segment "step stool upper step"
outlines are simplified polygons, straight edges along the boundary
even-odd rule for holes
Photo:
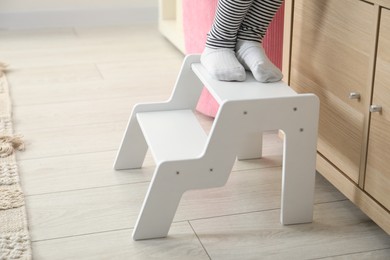
[[[137,113],[136,116],[152,154],[156,161],[156,163],[163,161],[187,159],[191,159],[199,157],[205,148],[207,136],[193,112],[192,110],[172,110],[170,111],[147,112]]]
[[[243,100],[262,99],[278,97],[289,96],[297,95],[298,94],[285,83],[281,81],[273,83],[262,83],[255,80],[251,72],[247,72],[246,81],[242,82],[233,82],[219,81],[211,76],[205,68],[204,66],[199,63],[193,63],[191,66],[193,71],[202,82],[207,88],[214,97],[218,103],[222,103],[229,100]]]

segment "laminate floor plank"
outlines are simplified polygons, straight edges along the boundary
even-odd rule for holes
[[[129,80],[128,78],[122,79],[90,81],[66,83],[34,84],[24,83],[26,84],[17,84],[11,80],[12,89],[11,91],[14,96],[21,97],[13,102],[14,107],[25,106],[38,105],[55,104],[73,102],[107,99],[116,99],[126,97],[142,97],[147,100],[147,96],[152,96],[158,93],[169,97],[174,85],[176,78],[176,70],[174,73],[167,71],[163,82],[160,76],[151,75],[146,78],[142,79],[134,77]]]
[[[11,85],[27,86],[42,85],[50,85],[58,83],[70,83],[70,84],[78,82],[99,81],[103,79],[100,73],[95,64],[91,63],[89,64],[83,64],[60,66],[52,66],[35,68],[23,69],[7,72],[7,78]]]
[[[148,182],[141,183],[122,185],[100,188],[55,193],[30,196],[26,196],[27,209],[29,217],[29,224],[32,241],[36,241],[67,237],[78,236],[86,234],[131,228],[134,226],[138,213],[140,209],[149,184]]]
[[[355,253],[338,256],[319,258],[322,260],[351,260],[349,259],[358,260],[388,260],[390,257],[390,248],[388,249],[382,249],[365,252],[359,253]]]
[[[278,222],[279,210],[274,210],[245,214],[190,221],[191,224],[206,250],[212,259],[300,259],[314,259],[327,256],[339,255],[385,248],[389,248],[390,237],[350,202],[346,201],[327,203],[315,205],[314,214],[314,222],[309,224],[283,226]],[[388,251],[384,253],[389,258]]]
[[[169,98],[162,92],[156,91],[149,96],[144,96],[137,95],[133,97],[129,96],[124,98],[106,99],[91,100],[74,102],[70,102],[54,104],[52,103],[39,105],[15,107],[14,112],[15,116],[20,119],[16,127],[19,132],[27,133],[31,131],[37,131],[46,129],[63,128],[73,126],[78,126],[98,124],[107,124],[121,122],[126,122],[130,116],[132,109],[137,103],[150,102],[155,102]]]
[[[172,76],[176,79],[179,75],[180,69],[183,62],[184,56],[178,55],[177,57],[173,57],[168,59],[144,59],[118,62],[114,62],[98,63],[97,66],[102,75],[103,78],[109,80],[128,79],[130,84],[134,78],[155,77],[160,79],[160,84],[164,84],[165,81],[170,79]],[[159,86],[152,86],[156,89],[159,89]],[[147,93],[147,89],[143,91]]]
[[[87,27],[77,27],[73,29],[78,38],[86,44],[90,44],[98,41],[103,42],[107,42],[127,41],[130,43],[137,41],[138,42],[142,42],[147,45],[150,44],[149,40],[161,39],[161,35],[158,31],[158,25],[152,24],[136,24],[138,25],[116,26]]]
[[[15,125],[15,132],[23,134],[25,143],[28,148],[23,152],[18,154],[18,160],[33,159],[40,159],[48,157],[53,157],[85,153],[109,151],[118,149],[122,138],[123,132],[126,127],[127,121],[101,124],[96,124],[72,126],[68,126],[60,128],[56,128],[36,129],[28,131],[23,131],[19,126],[24,123],[21,121],[17,121]]]
[[[150,259],[205,260],[210,260],[196,236],[187,222],[181,222],[172,224],[172,232],[173,234],[164,239],[157,239],[140,241],[134,242],[131,237],[132,229],[128,229],[66,238],[43,241],[33,243],[33,249],[36,259],[43,260],[76,259],[81,260],[110,259],[119,259],[146,260]]]
[[[42,240],[115,230],[123,228],[133,228],[150,182],[139,182],[141,183],[126,184],[106,187],[76,190],[38,195],[27,196],[27,207],[32,236],[33,240]],[[212,189],[188,191],[183,196],[174,219],[175,222],[195,219],[215,217],[242,213],[280,208],[281,178],[281,167],[276,167],[233,172],[226,186]],[[341,194],[323,178],[316,178],[316,203],[345,200],[345,197]]]
[[[80,42],[75,42],[75,44],[69,44],[64,46],[53,44],[51,48],[41,48],[4,50],[0,50],[0,56],[3,62],[10,64],[10,70],[22,69],[39,67],[58,66],[73,65],[89,63],[99,63],[121,61],[151,59],[149,60],[162,59],[167,59],[182,56],[178,51],[161,36],[158,38],[147,43],[143,41],[121,41],[113,38],[111,42],[101,42],[97,41],[87,44],[80,44]]]
[[[115,171],[113,165],[117,150],[112,151],[91,153],[28,160],[19,161],[19,170],[23,176],[22,180],[22,184],[24,192],[26,196],[87,189],[135,183],[144,182],[150,182],[155,168],[155,164],[149,152],[146,157],[142,168],[138,169]]]
[[[53,48],[53,46],[68,46],[72,44],[74,45],[78,41],[78,37],[73,28],[44,28],[40,29],[24,29],[12,30],[0,29],[0,36],[1,40],[0,45],[0,49],[4,52],[19,50],[25,50],[29,51],[32,49],[38,49]]]
[[[155,164],[153,158],[149,152],[146,155],[142,168],[138,169],[115,171],[112,166],[118,150],[114,149],[109,151],[93,152],[77,154],[63,155],[58,156],[28,159],[28,154],[24,154],[26,159],[21,159],[19,163],[19,170],[23,176],[22,181],[24,191],[26,195],[31,195],[92,188],[149,181],[151,180],[155,168]],[[280,153],[281,146],[264,145],[264,157],[259,159],[236,161],[233,167],[233,171],[240,171],[267,168],[281,166],[282,162],[282,157]],[[265,137],[265,144],[279,137],[268,133]]]

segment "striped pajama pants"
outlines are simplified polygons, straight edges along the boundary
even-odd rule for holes
[[[261,42],[275,14],[284,0],[218,0],[217,8],[213,24],[211,29],[207,36],[206,47],[213,48],[227,48],[234,49],[236,44],[237,40],[245,40]]]

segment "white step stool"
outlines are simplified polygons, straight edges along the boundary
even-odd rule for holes
[[[314,94],[298,94],[283,82],[269,83],[265,84],[257,82],[249,72],[245,82],[224,82],[213,79],[201,64],[199,55],[191,55],[186,57],[172,95],[168,102],[139,104],[134,107],[114,165],[116,170],[142,167],[145,155],[149,146],[156,162],[156,168],[133,233],[133,240],[166,237],[183,193],[188,190],[209,188],[223,186],[227,181],[237,157],[241,159],[257,158],[261,156],[261,140],[263,131],[279,129],[285,133],[284,145],[281,214],[281,224],[294,224],[312,222],[316,156],[316,147],[319,107],[319,100]],[[208,136],[198,122],[193,112],[204,84],[219,103],[220,107]]]

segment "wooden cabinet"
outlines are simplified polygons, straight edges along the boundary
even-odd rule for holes
[[[368,193],[376,199],[388,209],[390,209],[390,10],[383,9],[381,15],[381,24],[379,32],[375,79],[374,84],[374,92],[372,104],[383,109],[377,112],[373,112],[371,116],[369,138],[368,145],[367,164],[364,188]]]
[[[370,75],[369,71],[370,63],[370,42],[366,40],[374,37],[373,27],[374,17],[374,10],[373,6],[364,2],[349,0],[331,0],[323,1],[300,0],[295,1],[293,26],[294,30],[292,41],[291,64],[290,85],[300,92],[313,92],[321,99],[321,104],[318,151],[356,183],[359,179],[361,150],[364,131],[364,110],[368,106],[370,99],[364,95]],[[350,93],[360,93],[361,99],[349,99]]]
[[[386,5],[390,5],[390,1],[376,0],[369,1],[351,0],[323,0],[319,1],[307,0],[286,0],[284,74],[290,86],[300,93],[314,93],[319,97],[321,102],[318,145],[317,170],[323,175],[386,231],[390,234],[390,60],[390,11]],[[382,106],[382,112],[370,112],[371,105]]]

